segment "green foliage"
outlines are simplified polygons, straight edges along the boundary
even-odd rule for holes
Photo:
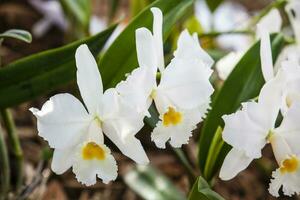
[[[127,185],[138,194],[142,197],[147,200],[184,200],[185,198],[183,194],[174,186],[170,180],[158,171],[148,165],[149,166],[138,166],[127,173],[124,178]]]
[[[8,38],[12,38],[17,39],[23,41],[27,43],[31,43],[32,39],[32,38],[31,34],[27,31],[18,29],[10,29],[12,30],[4,31],[6,32],[0,34],[0,39]]]
[[[76,31],[80,38],[80,34],[87,35],[88,35],[90,18],[91,16],[91,1],[89,0],[60,0],[60,2],[64,10],[68,17],[69,21],[72,25],[71,28],[75,27],[75,29],[70,31]],[[84,31],[81,34],[80,31]]]
[[[164,15],[164,24],[163,29],[164,35],[164,39],[166,39],[170,32],[173,26],[180,17],[182,17],[187,10],[192,4],[194,0],[159,0],[150,5],[133,19],[133,20],[114,42],[107,51],[102,58],[99,65],[103,75],[103,84],[105,88],[114,87],[119,81],[123,79],[125,74],[130,72],[133,69],[138,66],[136,54],[135,37],[135,29],[142,27],[152,28],[152,14],[150,10],[151,7],[157,7],[161,9]]]
[[[233,71],[225,82],[222,88],[213,95],[212,106],[212,110],[208,114],[203,126],[199,142],[199,149],[198,160],[200,168],[205,173],[205,166],[208,161],[208,157],[210,146],[213,140],[216,131],[219,126],[223,127],[224,123],[221,117],[225,114],[229,114],[235,112],[240,106],[242,102],[252,99],[258,96],[260,90],[264,83],[264,81],[261,70],[259,50],[260,46],[260,42],[258,42],[252,46],[236,66]],[[217,171],[221,165],[225,156],[229,149],[229,145],[224,145],[215,162],[209,164],[210,169],[209,172],[204,174],[204,178],[207,180],[211,180],[211,179]],[[271,36],[272,44],[273,60],[276,60],[277,57],[284,44],[284,40],[283,35],[279,34]]]
[[[214,12],[224,0],[205,0],[208,6],[212,13],[213,12]]]
[[[76,49],[80,44],[85,43],[87,44],[94,55],[98,55],[109,37],[115,28],[114,26],[101,33],[89,38],[79,41],[70,44],[59,48],[42,52],[16,61],[8,65],[0,70],[0,108],[4,108],[16,105],[23,102],[33,99],[41,95],[54,90],[63,85],[75,80],[75,74],[76,70],[75,63],[75,53]]]
[[[212,171],[213,173],[214,166],[217,160],[221,150],[224,144],[224,142],[222,138],[222,131],[223,131],[221,127],[218,127],[215,134],[214,135],[212,142],[210,145],[208,154],[206,163],[205,164],[204,173],[204,177],[209,177],[213,176]]]
[[[211,189],[209,185],[205,180],[205,179],[200,176],[200,178],[199,176],[193,186],[192,190],[191,190],[189,195],[188,200],[226,200],[222,197],[217,193],[212,190]]]

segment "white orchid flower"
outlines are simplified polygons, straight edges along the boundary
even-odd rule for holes
[[[224,130],[222,136],[224,140],[233,147],[226,157],[220,171],[220,178],[224,180],[228,180],[233,178],[241,171],[245,169],[253,159],[261,158],[261,150],[267,143],[271,143],[273,151],[280,167],[273,174],[274,178],[270,185],[270,193],[275,196],[278,196],[278,191],[282,186],[285,195],[299,194],[300,190],[299,173],[300,168],[299,157],[300,146],[296,142],[300,140],[300,127],[298,121],[300,114],[300,102],[296,101],[290,105],[279,127],[275,127],[275,123],[282,104],[282,93],[286,86],[287,80],[291,79],[285,68],[279,69],[278,73],[274,76],[269,36],[266,31],[262,30],[261,49],[261,55],[262,71],[266,82],[261,91],[257,102],[252,102],[244,103],[242,109],[233,114],[223,116],[225,124]]]
[[[53,171],[59,174],[63,173],[72,166],[75,174],[79,181],[87,185],[95,184],[96,174],[106,182],[115,179],[117,169],[114,158],[110,155],[110,151],[103,143],[103,132],[119,148],[121,152],[135,161],[140,164],[144,164],[148,163],[148,159],[142,146],[139,140],[135,138],[135,134],[142,128],[143,123],[136,111],[131,109],[124,104],[115,89],[107,89],[103,95],[103,89],[101,77],[96,62],[88,48],[87,45],[82,45],[76,50],[77,83],[85,106],[73,96],[69,94],[59,94],[54,96],[44,104],[41,110],[34,108],[30,109],[37,118],[37,123],[39,135],[45,139],[54,150],[54,156],[52,164]]]
[[[178,42],[178,47],[174,54],[174,58],[169,65],[165,68],[164,63],[162,29],[162,12],[157,8],[151,8],[154,17],[153,28],[153,35],[148,29],[144,28],[137,29],[136,34],[136,42],[138,61],[140,67],[134,70],[127,80],[119,84],[116,88],[123,98],[128,102],[133,103],[140,113],[148,114],[148,109],[153,100],[159,113],[160,120],[154,129],[151,138],[159,148],[165,148],[165,143],[170,140],[171,146],[178,147],[187,143],[189,138],[192,134],[192,131],[201,120],[209,106],[210,99],[213,89],[208,79],[212,73],[211,67],[214,61],[209,56],[200,46],[197,36],[192,37],[186,30],[181,33]],[[156,75],[158,68],[161,75],[160,83],[156,84]]]
[[[300,116],[300,102],[295,102],[288,111],[279,128],[276,129],[276,132],[270,134],[269,140],[272,146],[273,151],[279,167],[272,175],[273,179],[272,179],[270,184],[269,191],[274,197],[279,197],[279,191],[282,185],[284,195],[291,196],[295,194],[298,195],[300,194],[300,148],[298,143],[300,138],[300,126],[298,121]]]

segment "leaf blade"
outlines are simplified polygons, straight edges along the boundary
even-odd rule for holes
[[[27,43],[31,43],[32,41],[32,37],[30,33],[30,32],[24,30],[18,29],[12,29],[5,31],[6,32],[0,34],[0,39],[3,38],[1,39],[8,38],[12,38],[17,39],[23,41]]]
[[[0,69],[0,108],[5,108],[16,105],[23,102],[37,97],[55,89],[60,86],[75,80],[76,67],[75,66],[75,51],[78,46],[83,43],[87,43],[93,54],[96,55],[101,51],[107,40],[115,28],[113,25],[112,27],[92,37],[72,43],[68,45],[58,48],[46,51],[23,58],[6,66],[5,68]]]

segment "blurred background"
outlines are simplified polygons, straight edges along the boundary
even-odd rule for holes
[[[71,170],[60,176],[55,175],[50,169],[51,157],[51,151],[45,141],[37,135],[36,120],[28,110],[32,106],[40,108],[49,97],[60,92],[70,92],[78,95],[77,85],[72,83],[34,101],[25,103],[11,109],[16,126],[16,131],[19,136],[24,156],[24,182],[19,199],[57,199],[61,200],[68,199],[78,199],[82,200],[93,199],[119,199],[130,200],[143,199],[143,194],[153,192],[148,185],[154,184],[159,188],[172,190],[177,189],[186,196],[192,185],[191,179],[193,174],[199,175],[196,165],[197,155],[197,146],[196,142],[199,136],[199,129],[195,130],[194,137],[188,145],[184,145],[182,149],[187,156],[187,161],[192,168],[187,170],[188,167],[179,161],[180,154],[169,148],[159,151],[150,140],[150,128],[145,126],[141,132],[137,135],[143,143],[151,162],[149,167],[136,166],[133,162],[121,154],[112,143],[108,143],[118,163],[119,169],[119,176],[117,180],[107,185],[100,182],[91,187],[85,187],[77,182]],[[0,32],[15,28],[27,30],[32,33],[33,39],[31,44],[26,43],[12,39],[6,39],[0,49],[0,53],[3,66],[25,56],[46,50],[62,46],[73,41],[101,32],[114,23],[119,23],[112,40],[121,32],[135,15],[153,1],[149,0],[92,0],[87,22],[79,23],[66,7],[64,0],[59,1],[53,0],[0,0]],[[187,17],[176,25],[165,45],[167,58],[175,47],[175,42],[179,32],[184,28],[188,28],[192,32],[204,35],[200,39],[203,47],[207,49],[216,61],[231,51],[242,52],[248,49],[253,42],[253,37],[252,33],[228,34],[211,37],[204,33],[226,32],[240,28],[263,8],[272,2],[268,0],[225,0],[222,5],[218,7],[213,15],[203,0],[197,0]],[[265,157],[251,164],[249,168],[241,173],[233,180],[226,182],[215,179],[215,185],[213,189],[226,199],[235,200],[241,199],[246,200],[256,200],[274,199],[267,192],[270,174],[276,165],[269,148],[264,149]],[[216,87],[222,83],[222,73],[218,73],[213,80]],[[12,179],[15,171],[11,171]],[[13,192],[10,197],[15,198]]]

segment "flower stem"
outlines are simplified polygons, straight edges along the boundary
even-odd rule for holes
[[[12,153],[15,158],[16,164],[15,170],[16,178],[16,191],[18,192],[22,184],[23,178],[23,152],[21,148],[20,142],[18,136],[11,112],[7,109],[2,109],[1,112],[1,117],[2,115],[4,125],[7,131],[8,137],[9,142],[12,148]]]
[[[10,172],[8,155],[7,148],[4,137],[3,138],[3,133],[0,126],[0,169],[1,167],[0,174],[0,186],[1,184],[0,191],[0,200],[2,200],[6,199],[10,184]]]
[[[250,34],[248,35],[254,34],[254,32],[250,30],[232,30],[228,31],[225,31],[221,32],[215,31],[199,34],[200,39],[202,37],[216,37],[221,35],[234,34]]]

